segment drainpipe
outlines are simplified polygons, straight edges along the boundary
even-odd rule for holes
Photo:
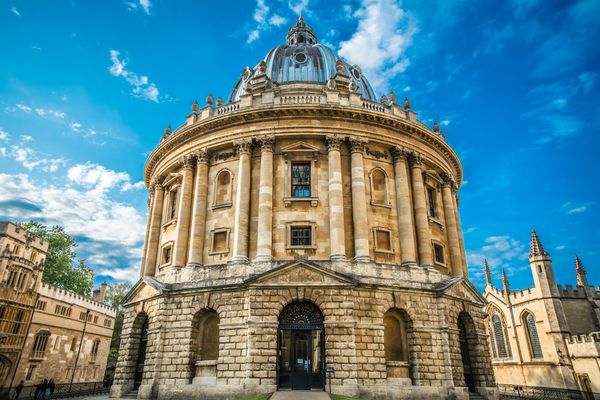
[[[12,388],[18,367],[20,363],[24,349],[30,330],[34,313],[35,312],[37,303],[40,296],[37,292],[30,315],[27,328],[20,351],[19,352],[16,364],[13,373],[9,387],[9,393]]]
[[[71,391],[75,373],[82,346],[83,343],[87,325],[89,313],[90,309],[86,310],[86,315],[84,324],[82,332],[82,335],[77,354],[70,382],[69,391]]]

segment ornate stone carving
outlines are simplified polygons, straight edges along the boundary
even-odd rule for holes
[[[400,160],[401,159],[407,159],[409,153],[400,146],[397,146],[390,149],[390,152],[392,156],[393,161],[396,162]]]
[[[436,120],[433,125],[433,132],[439,133],[440,131],[440,126]]]
[[[246,154],[251,154],[252,150],[252,139],[240,139],[234,141],[234,147],[236,151],[239,155]]]
[[[201,163],[208,164],[210,159],[210,152],[205,148],[201,149],[199,149],[194,152],[194,154],[197,163]]]
[[[349,138],[350,147],[352,153],[357,152],[363,153],[365,148],[365,144],[367,143],[367,140],[362,138]]]
[[[406,110],[410,110],[411,108],[411,104],[408,98],[405,98],[403,105],[404,109]]]
[[[327,136],[326,137],[326,143],[328,148],[328,152],[334,151],[339,151],[343,140],[344,139],[336,135],[329,135]]]
[[[170,125],[168,125],[165,129],[163,134],[161,138],[161,142],[166,139],[172,134],[172,130]]]
[[[336,83],[334,79],[332,78],[327,81],[327,89],[331,91],[337,90],[336,89]]]
[[[222,97],[218,97],[216,102],[216,106],[219,107],[223,106],[224,105],[224,101],[223,101]]]
[[[391,91],[389,95],[389,100],[391,103],[395,103],[396,101],[396,95],[394,91]]]
[[[205,100],[207,106],[213,107],[214,101],[214,99],[211,93],[209,93]]]
[[[185,155],[180,158],[179,163],[182,169],[192,169],[194,165],[194,155],[190,153]]]
[[[387,106],[388,104],[388,97],[386,95],[382,95],[380,101],[383,106]]]
[[[266,68],[267,68],[266,64],[263,59],[258,65],[258,73],[261,74],[265,74],[266,72]]]
[[[351,80],[348,85],[348,88],[351,93],[356,93],[358,90],[358,85],[352,80]]]
[[[162,177],[154,177],[151,181],[149,188],[151,194],[154,194],[156,189],[164,189],[163,185],[162,184],[164,180],[164,178]]]
[[[336,70],[336,73],[339,74],[345,75],[345,67],[343,61],[339,60],[338,59],[335,66]]]
[[[411,152],[407,154],[407,158],[408,162],[411,167],[420,167],[423,161],[421,155],[415,152]]]
[[[452,189],[455,185],[454,181],[451,176],[444,172],[442,172],[441,174],[440,172],[440,177],[442,180],[442,187],[444,187],[448,186]]]
[[[197,100],[196,99],[192,105],[192,112],[196,113],[197,112],[199,111],[199,105]]]
[[[387,152],[378,150],[375,150],[368,147],[365,148],[365,153],[370,156],[376,158],[377,160],[382,159],[388,159],[389,156]]]
[[[275,139],[273,135],[266,135],[259,137],[257,140],[259,143],[261,150],[262,151],[270,151],[272,152],[274,148]]]

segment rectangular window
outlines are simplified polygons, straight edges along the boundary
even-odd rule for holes
[[[46,307],[46,301],[38,300],[36,304],[36,309],[41,310],[39,311],[44,311]]]
[[[228,232],[226,231],[218,231],[213,233],[213,237],[212,250],[213,253],[224,253],[228,251],[227,240]]]
[[[86,317],[86,313],[87,312],[84,311],[80,312],[79,319],[79,320],[84,321],[85,321]]]
[[[30,365],[27,370],[26,376],[25,380],[30,381],[28,380],[32,380],[36,377],[35,376],[36,365]]]
[[[436,196],[436,192],[434,188],[427,188],[428,198],[429,213],[430,217],[435,218],[437,218],[437,211]]]
[[[292,163],[291,175],[292,173],[291,180],[292,184],[291,191],[291,197],[311,197],[311,168],[310,163]]]
[[[444,264],[445,263],[444,258],[444,247],[438,244],[434,244],[434,252],[435,262],[438,263]]]
[[[303,247],[312,245],[312,239],[311,237],[312,231],[311,227],[302,226],[304,227],[291,227],[291,246],[298,246]]]
[[[390,231],[377,229],[375,232],[376,246],[376,250],[379,251],[383,251],[390,252],[392,251],[391,240],[391,235]]]
[[[169,246],[163,249],[163,264],[168,264],[171,262],[172,248],[173,247]]]
[[[96,324],[97,324],[98,320],[98,316],[94,316],[93,323]]]
[[[171,199],[170,197],[170,211],[169,215],[171,220],[176,218],[177,195],[177,190],[174,190],[170,192]]]

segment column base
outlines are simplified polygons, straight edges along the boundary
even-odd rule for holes
[[[273,256],[263,255],[259,255],[253,259],[253,262],[271,262],[273,258],[271,257]]]
[[[355,262],[359,262],[364,263],[370,262],[372,261],[370,257],[368,256],[357,256],[353,258],[354,263]]]
[[[244,264],[249,262],[250,260],[249,261],[248,257],[242,256],[234,256],[229,262],[228,260],[228,264]]]
[[[417,267],[418,265],[416,261],[403,261],[402,263],[401,261],[401,266],[413,267]]]
[[[202,263],[194,262],[190,262],[186,267],[196,268],[197,267],[202,267],[203,265]]]
[[[345,255],[330,255],[330,260],[333,261],[347,261],[347,259]]]

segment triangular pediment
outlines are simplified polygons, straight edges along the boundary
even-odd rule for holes
[[[441,283],[436,289],[444,294],[464,300],[485,305],[487,302],[483,296],[479,292],[469,281],[461,277],[453,277]]]
[[[251,285],[270,286],[344,286],[355,285],[357,282],[351,276],[327,269],[317,264],[303,260],[289,263],[248,279],[247,283]]]
[[[314,153],[319,151],[319,148],[313,145],[300,141],[301,142],[296,142],[281,149],[282,153]]]
[[[146,299],[153,297],[162,293],[164,287],[161,283],[154,279],[150,277],[143,277],[131,288],[127,294],[123,297],[122,304],[127,304]]]

